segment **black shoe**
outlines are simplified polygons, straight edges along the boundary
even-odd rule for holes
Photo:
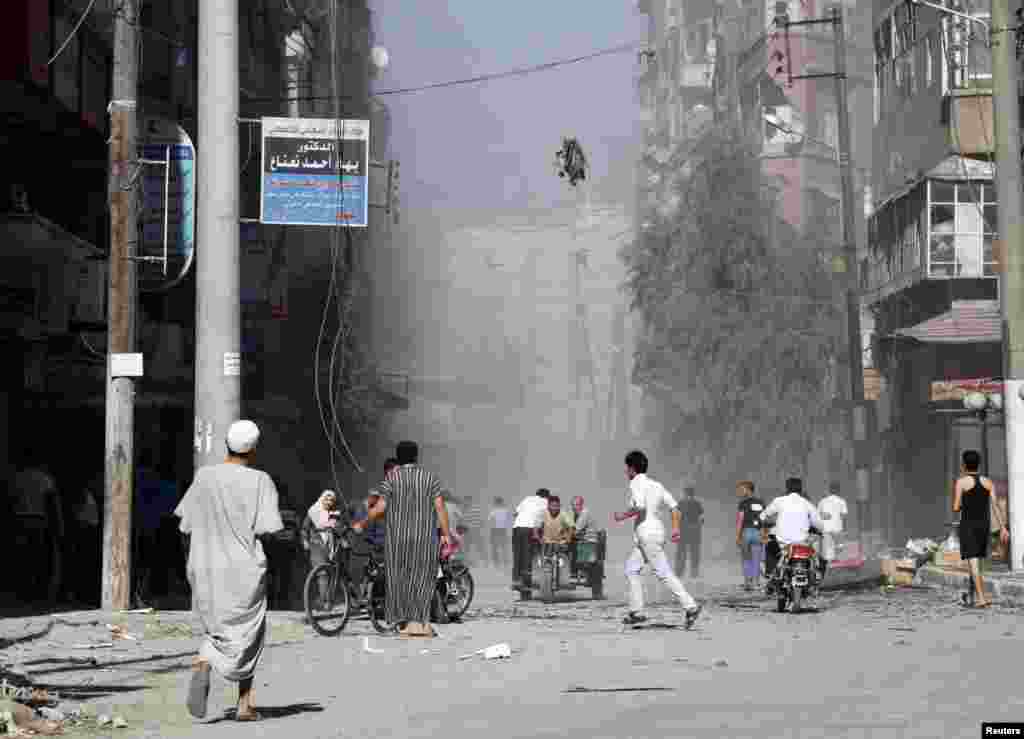
[[[690,630],[701,613],[703,605],[699,604],[686,612],[685,629]]]
[[[648,620],[646,616],[632,612],[630,612],[623,620],[623,625],[636,625],[644,623]]]

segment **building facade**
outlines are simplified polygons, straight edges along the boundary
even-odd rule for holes
[[[925,6],[877,1],[873,5],[874,88],[873,115],[874,166],[871,180],[874,193],[866,268],[862,276],[865,299],[875,317],[874,350],[884,382],[882,412],[879,417],[885,476],[894,493],[885,514],[894,541],[909,535],[935,535],[950,517],[950,480],[957,474],[959,453],[968,448],[988,450],[987,471],[1002,489],[1007,471],[1000,413],[988,412],[984,420],[964,407],[963,393],[1003,374],[998,303],[997,194],[993,181],[993,118],[990,59],[984,27]],[[970,2],[958,9],[987,22],[988,6]]]
[[[107,143],[114,18],[119,2],[98,0],[86,18],[87,0],[10,0],[0,46],[0,83],[5,91],[0,136],[9,165],[3,178],[0,224],[6,246],[0,256],[0,294],[4,299],[0,343],[9,361],[0,390],[0,469],[6,482],[31,459],[60,453],[57,486],[69,499],[103,479],[108,247]],[[388,158],[387,108],[370,98],[372,16],[365,0],[341,2],[338,28],[340,109],[335,109],[331,96],[330,27],[317,2],[255,0],[239,4],[241,189],[243,413],[262,425],[266,448],[260,463],[280,482],[283,508],[302,512],[324,487],[364,488],[370,475],[344,474],[335,480],[313,393],[316,381],[327,382],[330,342],[320,368],[312,360],[333,261],[330,229],[261,226],[259,219],[260,129],[247,120],[264,116],[343,117],[371,120],[371,157],[384,167],[370,167],[371,190],[378,190]],[[195,273],[184,269],[164,280],[151,264],[140,262],[137,350],[144,355],[145,375],[136,384],[136,447],[182,495],[192,476]],[[138,118],[156,117],[178,124],[194,142],[198,159],[207,143],[197,140],[197,2],[141,3]],[[348,356],[369,388],[361,408],[365,425],[342,413],[352,443],[361,458],[378,456],[373,417],[400,400],[380,392],[372,371],[372,320],[356,320],[352,343],[360,349]],[[353,289],[352,314],[366,319],[372,308],[373,248],[389,237],[389,217],[375,206],[367,229],[354,230],[346,264]],[[54,428],[74,428],[80,443],[56,450],[49,436]],[[143,203],[146,197],[145,172],[139,169]],[[148,241],[141,241],[140,255],[147,256]]]

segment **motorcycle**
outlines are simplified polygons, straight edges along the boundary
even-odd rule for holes
[[[434,597],[431,606],[431,617],[434,622],[445,624],[459,621],[468,609],[473,599],[475,591],[475,584],[469,568],[463,559],[455,556],[455,550],[442,549],[440,553]]]
[[[784,612],[788,609],[793,613],[800,613],[805,599],[817,597],[822,577],[816,548],[809,544],[792,544],[785,547],[782,558],[768,582],[768,592],[776,595],[778,612]]]

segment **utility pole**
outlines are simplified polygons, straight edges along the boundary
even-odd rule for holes
[[[1004,360],[1005,368],[1004,419],[1006,439],[1010,528],[1010,568],[1015,571],[1024,568],[1024,439],[1024,349],[1024,255],[1021,230],[1024,225],[1024,204],[1022,200],[1020,117],[1018,98],[1019,63],[1017,49],[1020,31],[1012,32],[1009,0],[992,0],[991,23],[994,123],[998,203],[998,229],[1002,243],[1001,256],[1003,263],[1000,297],[1002,303]]]
[[[198,131],[202,157],[197,168],[198,192],[198,233],[202,244],[197,250],[197,303],[195,381],[195,467],[220,462],[226,452],[224,443],[229,425],[239,419],[241,410],[240,323],[239,176],[239,83],[238,0],[199,0],[199,30]]]
[[[793,26],[832,24],[834,36],[835,66],[834,72],[797,75],[791,73],[792,59],[786,59],[790,83],[795,80],[810,80],[830,78],[834,80],[837,111],[838,137],[838,154],[841,182],[842,204],[842,259],[847,320],[846,325],[846,347],[848,376],[843,393],[846,409],[856,473],[859,527],[862,536],[866,529],[870,484],[863,446],[866,439],[866,409],[864,405],[863,364],[858,253],[856,239],[856,204],[851,156],[851,143],[847,85],[845,33],[841,8],[835,6],[829,18],[791,22],[786,15],[778,17],[776,22],[786,28],[788,49],[788,29]]]
[[[866,438],[866,409],[864,405],[863,360],[858,252],[856,238],[856,203],[851,156],[851,139],[848,100],[847,59],[845,33],[841,5],[832,9],[832,17],[835,46],[835,91],[837,111],[839,159],[842,199],[842,234],[846,284],[847,337],[849,360],[849,414],[859,507],[858,527],[862,535],[870,523],[867,516],[870,487],[862,446]]]
[[[123,367],[122,361],[134,351],[137,288],[134,252],[139,242],[135,179],[137,174],[136,111],[138,47],[137,26],[137,0],[124,0],[120,12],[115,15],[112,101],[109,105],[111,132],[109,144],[109,202],[111,222],[108,297],[108,357],[105,411],[105,496],[103,536],[102,603],[103,610],[127,610],[130,606],[133,479],[134,379],[139,373]]]

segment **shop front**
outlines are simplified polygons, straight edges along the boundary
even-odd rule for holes
[[[895,392],[892,424],[885,441],[885,462],[892,491],[889,515],[891,544],[900,544],[913,537],[944,538],[953,522],[952,484],[959,475],[962,453],[970,448],[979,451],[983,458],[983,473],[995,480],[998,490],[1005,491],[1007,471],[1002,402],[1000,323],[998,303],[991,301],[954,301],[948,311],[914,326],[893,332],[898,340],[891,353],[889,373]]]

